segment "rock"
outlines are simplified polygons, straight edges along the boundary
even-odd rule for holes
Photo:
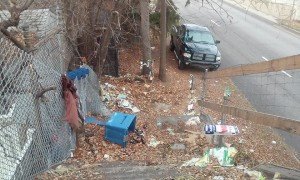
[[[188,119],[188,122],[187,120],[185,124],[188,126],[194,125],[198,125],[200,123],[200,119],[199,116],[194,116],[196,117],[190,117],[192,118]]]
[[[161,142],[156,140],[157,139],[153,136],[152,136],[148,145],[148,146],[156,148],[154,147],[157,147],[160,143],[161,145]]]
[[[186,146],[184,144],[180,143],[176,143],[172,145],[171,148],[173,150],[185,150],[186,148]]]
[[[279,172],[275,172],[273,179],[281,179],[282,177],[280,173]]]
[[[68,171],[68,168],[62,165],[60,165],[56,167],[55,172],[59,174],[60,175],[61,175]]]
[[[244,176],[251,179],[263,179],[263,176],[261,172],[253,170],[245,170],[244,172]]]
[[[167,104],[163,103],[159,103],[155,102],[154,104],[154,108],[159,111],[160,110],[165,111],[169,111],[172,106],[172,105]]]
[[[108,160],[110,157],[108,154],[104,154],[104,159]]]

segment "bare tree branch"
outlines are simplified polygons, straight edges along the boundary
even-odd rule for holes
[[[25,4],[23,5],[24,6],[19,9],[22,11],[27,10],[32,4],[34,1],[35,0],[27,0]]]
[[[11,15],[9,19],[4,21],[0,22],[0,31],[9,39],[19,48],[23,50],[28,51],[28,50],[23,43],[11,34],[8,30],[8,28],[13,26],[17,27],[19,23],[20,19],[20,16],[23,11],[29,8],[29,6],[35,1],[33,0],[27,0],[25,4],[21,7],[17,7],[15,0],[11,0],[10,2],[10,6],[9,11]],[[2,2],[1,5],[3,4]]]

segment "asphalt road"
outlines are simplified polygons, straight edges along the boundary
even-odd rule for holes
[[[201,1],[197,2],[192,1],[190,5],[185,8],[185,0],[173,0],[182,18],[184,23],[192,23],[209,27],[216,39],[221,41],[219,47],[222,54],[222,63],[221,68],[223,68],[269,60],[293,55],[300,54],[300,34],[291,31],[279,25],[264,18],[250,13],[244,10],[225,3],[222,6],[222,10],[215,4],[213,9],[210,4],[204,3],[202,7]],[[246,97],[258,111],[274,114],[298,120],[300,121],[300,70],[289,71],[238,77],[232,78],[238,89],[244,92]],[[280,131],[287,143],[298,151],[300,156],[300,136],[290,134]]]

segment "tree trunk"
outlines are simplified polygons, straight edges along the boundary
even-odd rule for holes
[[[161,8],[160,25],[160,61],[159,76],[160,80],[164,82],[166,81],[166,0],[160,0],[161,2]]]
[[[152,69],[151,51],[150,38],[150,34],[149,27],[150,29],[149,14],[149,5],[148,0],[140,0],[140,5],[141,23],[141,35],[142,51],[143,57],[142,74],[145,75],[151,75]]]

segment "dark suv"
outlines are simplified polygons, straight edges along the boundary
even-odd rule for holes
[[[174,52],[178,60],[178,69],[184,69],[186,65],[190,65],[199,66],[203,68],[206,68],[210,70],[215,70],[219,68],[221,61],[221,55],[216,45],[221,42],[214,39],[210,31],[206,27],[200,26],[193,24],[184,24],[177,27],[173,26],[171,32],[170,50]]]

